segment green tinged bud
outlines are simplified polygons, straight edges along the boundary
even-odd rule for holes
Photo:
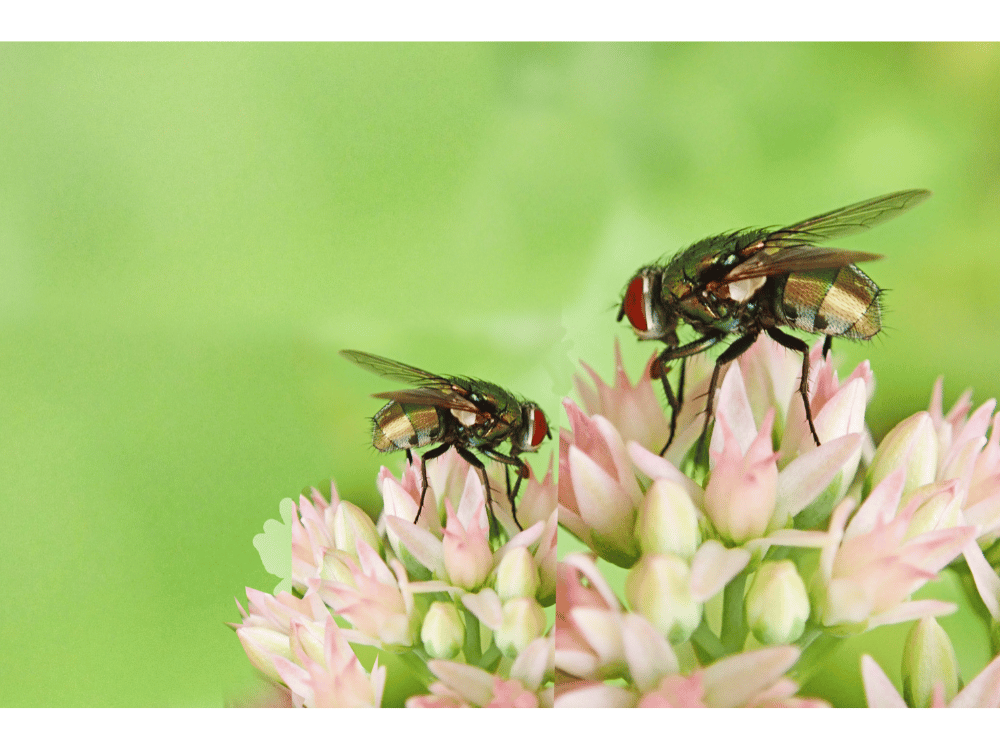
[[[630,570],[626,578],[626,596],[632,609],[646,618],[672,644],[678,644],[687,640],[699,625],[703,609],[701,604],[694,601],[690,591],[690,569],[685,560],[674,554],[648,554],[642,556],[638,564]]]
[[[361,508],[347,501],[341,501],[337,508],[333,521],[333,535],[336,548],[347,552],[357,558],[356,542],[360,538],[377,552],[381,550],[379,534],[373,521]]]
[[[518,546],[508,550],[496,569],[496,591],[502,601],[522,597],[534,598],[538,589],[540,582],[538,567],[528,548]]]
[[[943,686],[943,697],[946,704],[954,698],[958,691],[959,673],[955,651],[946,633],[933,617],[926,617],[915,624],[911,630],[904,645],[902,664],[903,692],[906,703],[912,707],[930,707],[936,685]]]
[[[885,436],[875,453],[866,481],[866,491],[877,485],[889,474],[897,468],[904,467],[906,471],[906,476],[903,490],[904,494],[916,488],[934,482],[937,470],[938,446],[932,420],[927,412],[920,412],[902,421]]]
[[[757,640],[766,645],[790,644],[801,636],[810,613],[809,600],[805,585],[794,564],[788,560],[776,562],[766,562],[760,566],[745,597],[745,606],[747,623]]]
[[[443,602],[432,602],[421,627],[421,639],[428,654],[434,658],[441,659],[450,659],[457,655],[463,646],[465,635],[465,629],[462,618],[457,608],[454,604]]]
[[[544,634],[546,623],[545,612],[534,598],[516,598],[506,602],[502,609],[503,617],[500,629],[495,632],[494,639],[497,646],[506,656],[514,657],[536,639]]]
[[[653,482],[639,504],[636,532],[643,553],[673,553],[690,561],[701,542],[697,512],[692,499],[681,485],[668,480],[661,479]]]

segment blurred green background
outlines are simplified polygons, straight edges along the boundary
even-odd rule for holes
[[[944,374],[946,403],[972,385],[978,402],[997,393],[1000,270],[995,238],[1000,216],[1000,48],[985,45],[764,44],[566,45],[6,45],[0,46],[0,550],[0,575],[6,595],[0,622],[0,706],[127,706],[221,705],[245,698],[257,682],[237,639],[222,623],[236,619],[244,585],[271,591],[278,580],[264,571],[252,542],[283,498],[335,478],[342,495],[375,510],[374,476],[380,463],[401,463],[370,448],[368,418],[380,405],[367,395],[388,385],[335,355],[343,347],[377,352],[432,371],[480,376],[538,400],[557,423],[574,363],[581,357],[609,376],[615,335],[635,368],[654,351],[614,320],[621,289],[637,267],[709,234],[745,226],[788,223],[883,192],[923,186],[936,197],[904,217],[842,244],[887,256],[867,270],[887,291],[886,332],[872,343],[835,345],[845,370],[870,357],[879,385],[868,415],[876,435],[927,403],[934,377]]]

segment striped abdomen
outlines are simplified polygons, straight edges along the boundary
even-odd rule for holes
[[[782,323],[805,331],[856,339],[869,339],[881,330],[880,290],[871,279],[856,266],[848,265],[838,268],[826,270],[790,273],[779,290],[775,313]]]
[[[392,400],[373,417],[373,447],[382,452],[389,452],[402,449],[423,447],[440,439],[444,431],[444,424],[437,408],[429,405],[401,404]]]

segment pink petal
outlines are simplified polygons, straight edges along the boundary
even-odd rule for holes
[[[906,704],[892,683],[874,659],[865,653],[861,660],[861,670],[867,702],[870,708],[907,708]]]
[[[777,514],[780,519],[783,515],[794,516],[810,504],[826,489],[855,453],[860,455],[861,439],[860,434],[849,434],[823,444],[814,450],[806,451],[788,464],[779,474],[777,489]]]
[[[994,620],[1000,620],[1000,578],[986,559],[978,544],[974,541],[970,541],[964,546],[962,551],[982,600]]]
[[[554,702],[556,708],[627,708],[636,705],[636,696],[623,687],[601,683],[581,683],[581,687],[559,693]]]
[[[716,401],[716,419],[724,418],[735,438],[742,454],[746,455],[758,432],[738,361],[733,362],[725,376]],[[710,445],[710,452],[720,452],[722,448],[722,436],[715,429]]]
[[[981,707],[1000,708],[1000,655],[989,663],[953,700],[950,705],[954,708],[964,708]]]
[[[648,620],[634,613],[629,613],[624,616],[622,631],[622,638],[625,657],[633,681],[641,692],[652,691],[663,677],[678,673],[680,669],[676,656],[667,642],[656,630]]]
[[[733,655],[716,662],[703,670],[706,701],[712,705],[722,707],[737,707],[747,705],[754,695],[763,691],[786,673],[797,660],[799,656],[799,649],[792,646],[777,646]]]
[[[728,549],[716,540],[707,540],[698,550],[691,561],[690,591],[694,602],[705,603],[716,594],[748,564],[751,558],[750,552],[741,548]]]

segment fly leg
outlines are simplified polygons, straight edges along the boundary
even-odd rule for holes
[[[714,403],[714,396],[722,366],[736,359],[746,351],[754,342],[759,334],[758,330],[746,334],[735,341],[717,358],[708,389],[705,416],[705,424],[699,437],[695,454],[696,459],[701,456],[704,446],[704,442],[713,413]]]
[[[822,351],[822,355],[825,360],[827,356],[830,352],[832,347],[832,336],[828,334],[825,338],[823,347]]]
[[[527,464],[516,456],[512,451],[512,456],[507,456],[497,451],[479,448],[486,455],[504,464],[505,464],[505,473],[508,497],[514,522],[519,530],[524,530],[516,516],[516,506],[514,501],[518,493],[522,480],[530,476],[530,470]],[[515,467],[517,476],[513,489],[511,489],[509,467]]]
[[[427,466],[427,462],[445,453],[452,445],[448,443],[444,443],[423,454],[421,463],[422,481],[422,488],[418,511],[414,520],[415,525],[419,519],[424,503],[425,496],[428,488]],[[409,449],[407,449],[408,458],[412,460]],[[461,454],[461,449],[456,447]]]
[[[809,357],[809,348],[806,343],[776,328],[766,328],[766,332],[775,341],[786,348],[800,352],[803,358],[802,371],[799,390],[805,410],[810,430],[817,446],[820,446],[820,441],[814,424],[808,397]],[[831,341],[831,337],[827,336],[824,346],[824,355],[827,350],[827,346]]]
[[[670,433],[667,441],[660,453],[663,456],[675,437],[678,414],[683,403],[683,397],[685,370],[684,361],[687,357],[701,352],[720,342],[726,334],[704,336],[680,347],[664,349],[651,365],[650,372],[651,377],[658,377],[662,384],[668,403],[671,408]],[[667,378],[668,367],[665,363],[675,359],[682,359],[679,383],[679,396],[675,396]]]
[[[665,366],[662,358],[665,351],[651,363],[650,372],[651,377],[660,379],[668,404],[671,410],[670,419],[670,432],[667,440],[660,452],[661,457],[666,451],[675,437],[677,418],[683,402],[682,386],[680,397],[675,396],[667,376],[669,368]],[[682,369],[684,361],[682,359]],[[680,384],[683,385],[683,379]]]
[[[456,449],[460,456],[479,471],[483,483],[488,511],[490,531],[490,536],[493,536],[495,530],[499,535],[499,529],[494,529],[495,517],[493,511],[491,491],[484,464],[481,460],[468,450],[456,444]]]

